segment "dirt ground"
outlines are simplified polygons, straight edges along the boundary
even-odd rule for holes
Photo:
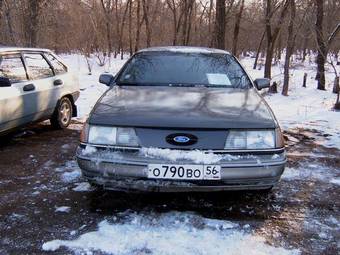
[[[327,178],[340,177],[340,150],[322,147],[316,143],[324,137],[312,130],[291,130],[285,133],[290,140],[288,150],[288,168],[303,171],[295,178],[283,178],[270,194],[266,195],[259,192],[229,192],[202,194],[126,194],[96,190],[80,192],[73,190],[81,180],[67,181],[62,179],[63,169],[70,169],[77,166],[74,159],[81,124],[74,122],[69,129],[62,131],[52,130],[46,122],[21,130],[13,136],[1,139],[0,156],[0,254],[50,254],[42,250],[42,243],[55,239],[73,239],[82,234],[96,229],[99,222],[103,219],[124,211],[162,213],[172,211],[184,212],[189,211],[210,218],[234,221],[243,225],[248,224],[266,239],[270,244],[287,248],[299,248],[302,254],[339,254],[340,226],[339,228],[340,212],[339,185],[329,182]],[[67,206],[72,209],[67,213],[55,213],[58,206]],[[52,254],[73,254],[72,251],[62,248]],[[76,235],[69,235],[72,229],[77,229]]]

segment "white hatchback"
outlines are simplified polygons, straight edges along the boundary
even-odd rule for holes
[[[30,123],[50,119],[52,126],[59,129],[66,128],[70,123],[72,117],[77,115],[77,109],[75,103],[79,96],[79,82],[77,76],[69,72],[68,68],[59,57],[49,50],[45,49],[17,48],[0,47],[0,134],[5,134],[17,128]]]

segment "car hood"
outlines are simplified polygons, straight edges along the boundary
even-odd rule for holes
[[[139,127],[166,128],[224,129],[237,128],[274,128],[278,125],[269,107],[261,96],[253,89],[212,88],[200,87],[180,87],[158,86],[115,86],[106,92],[96,104],[90,116],[89,120],[89,124],[102,125],[127,126]]]

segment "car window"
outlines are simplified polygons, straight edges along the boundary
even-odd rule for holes
[[[25,53],[25,59],[28,70],[29,77],[32,79],[40,79],[47,78],[53,76],[53,72],[50,66],[41,54],[35,53]]]
[[[134,56],[128,63],[117,79],[117,84],[136,85],[169,85],[173,86],[180,85],[194,85],[192,86],[202,85],[212,87],[226,87],[246,89],[252,87],[251,81],[243,69],[233,56],[228,54],[214,53],[189,53],[165,51],[159,52],[143,52]]]
[[[3,77],[8,78],[13,83],[24,81],[28,80],[27,79],[26,71],[25,70],[20,54],[12,54],[10,55],[6,55],[0,56],[0,76]]]
[[[52,55],[51,54],[47,54],[45,55],[48,60],[52,65],[54,69],[56,75],[57,74],[62,74],[66,72],[67,72],[67,68],[58,60]]]

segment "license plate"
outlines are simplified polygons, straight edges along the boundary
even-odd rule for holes
[[[148,178],[159,179],[166,179],[189,180],[217,180],[221,179],[221,166],[217,165],[180,165],[158,164],[148,164]]]

